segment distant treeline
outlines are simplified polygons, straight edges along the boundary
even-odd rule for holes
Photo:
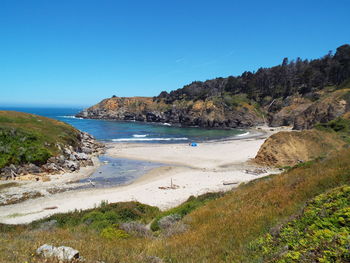
[[[339,85],[350,78],[350,45],[346,44],[337,48],[335,55],[330,52],[321,58],[312,60],[304,60],[298,58],[289,62],[288,58],[284,58],[282,64],[269,68],[260,68],[255,72],[246,71],[241,75],[236,77],[232,76],[225,78],[217,78],[203,82],[197,81],[169,93],[164,91],[154,99],[165,99],[165,103],[172,103],[176,100],[204,100],[209,97],[216,96],[222,96],[227,93],[234,94],[246,93],[249,98],[263,104],[266,101],[270,101],[275,98],[285,97],[297,93],[303,94],[302,95],[322,89],[327,86]]]

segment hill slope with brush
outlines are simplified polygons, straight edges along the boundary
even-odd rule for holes
[[[32,114],[10,111],[0,111],[0,177],[8,178],[12,178],[18,175],[31,173],[38,174],[42,172],[58,172],[62,169],[73,170],[79,169],[79,163],[71,163],[78,160],[75,155],[80,156],[82,165],[91,165],[91,159],[85,154],[90,154],[97,151],[101,146],[94,142],[93,138],[89,135],[80,131],[65,123],[48,118]],[[85,153],[79,155],[74,153]]]
[[[289,61],[286,57],[280,65],[269,68],[261,68],[254,72],[245,72],[239,76],[232,76],[204,81],[197,81],[169,93],[164,91],[154,98],[137,97],[127,98],[113,96],[112,98],[106,99],[78,114],[78,117],[89,118],[123,120],[131,120],[151,122],[163,122],[186,126],[192,126],[222,128],[238,128],[255,126],[266,123],[271,126],[281,126],[285,125],[294,126],[294,129],[309,129],[319,122],[327,122],[344,114],[350,110],[349,80],[350,76],[350,44],[338,47],[334,56],[330,53],[318,59],[310,60],[303,60],[299,58]]]

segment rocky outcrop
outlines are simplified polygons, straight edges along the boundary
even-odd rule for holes
[[[273,127],[288,126],[293,126],[295,121],[296,116],[297,116],[306,110],[312,103],[309,99],[304,98],[297,94],[298,95],[291,96],[284,99],[281,98],[273,100],[267,108],[267,113],[269,126]]]
[[[79,251],[78,251],[70,247],[63,246],[57,247],[51,245],[45,244],[44,244],[36,250],[36,254],[44,258],[52,258],[56,259],[60,261],[68,262],[72,262],[74,260],[76,263],[80,259]]]
[[[268,125],[272,127],[285,126],[293,126],[295,130],[310,129],[316,124],[320,122],[327,122],[341,116],[350,110],[350,89],[344,89],[333,91],[326,91],[310,93],[304,96],[298,94],[282,99],[283,98],[274,99],[266,105],[257,105],[250,101],[241,101],[237,104],[231,105],[225,101],[225,98],[217,97],[194,101],[190,100],[177,100],[172,102],[172,104],[167,104],[165,99],[154,99],[146,97],[121,98],[117,97],[106,99],[99,103],[85,110],[77,115],[79,117],[97,119],[105,119],[129,121],[156,122],[169,123],[182,126],[195,126],[207,128],[244,128],[262,125],[267,121]]]
[[[305,129],[309,129],[313,127],[318,123],[325,123],[335,119],[343,115],[350,110],[350,89],[345,89],[343,90],[339,90],[327,95],[323,98],[315,102],[308,107],[303,111],[298,114],[295,118],[294,123],[294,129],[299,130]]]
[[[292,126],[294,130],[300,130],[311,129],[318,123],[325,123],[342,116],[350,111],[350,89],[343,89],[337,90],[320,91],[308,94],[303,97],[299,94],[294,95],[283,99],[281,98],[273,100],[265,109],[267,113],[268,124],[272,127],[285,126]]]
[[[0,179],[15,179],[29,174],[38,175],[52,174],[56,174],[64,172],[73,172],[78,170],[82,167],[89,166],[93,165],[92,157],[103,153],[104,149],[104,145],[98,142],[90,135],[84,132],[80,132],[78,146],[74,147],[66,145],[62,150],[62,154],[54,157],[49,158],[46,164],[39,166],[32,163],[20,165],[12,165],[0,169]]]
[[[235,107],[230,107],[220,101],[215,101],[215,98],[194,101],[190,100],[180,100],[176,101],[171,104],[167,104],[164,99],[160,99],[156,100],[152,98],[144,97],[123,98],[117,97],[112,97],[101,102],[85,110],[77,115],[77,117],[96,119],[107,119],[129,121],[157,122],[168,123],[184,126],[193,126],[215,128],[235,128],[250,127],[265,123],[262,114],[253,106],[248,103],[243,103]]]
[[[279,132],[274,134],[267,139],[261,147],[255,158],[255,162],[262,165],[285,167],[283,166],[293,166],[297,164],[315,159],[319,157],[324,157],[344,147],[346,144],[336,133],[324,132],[316,130],[309,130],[305,131]]]

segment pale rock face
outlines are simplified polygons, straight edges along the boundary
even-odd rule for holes
[[[317,102],[313,104],[295,118],[294,129],[298,130],[305,129],[309,129],[319,122],[324,123],[328,122],[337,118],[341,116],[347,112],[347,101],[340,99],[334,99],[333,101]]]
[[[87,160],[89,158],[87,154],[83,153],[76,153],[75,156],[77,160]]]
[[[64,166],[71,170],[71,171],[75,171],[79,169],[80,167],[78,162],[70,161],[65,161]]]
[[[45,258],[57,258],[58,260],[67,261],[71,261],[75,259],[79,259],[80,256],[78,251],[70,247],[63,246],[57,247],[51,245],[45,244],[44,244],[36,250],[37,255],[39,255]]]

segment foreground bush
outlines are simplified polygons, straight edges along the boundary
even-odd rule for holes
[[[300,216],[281,227],[280,227],[251,243],[253,253],[258,261],[258,259],[271,262],[345,262],[350,262],[350,186],[344,186],[318,196],[308,203]]]

